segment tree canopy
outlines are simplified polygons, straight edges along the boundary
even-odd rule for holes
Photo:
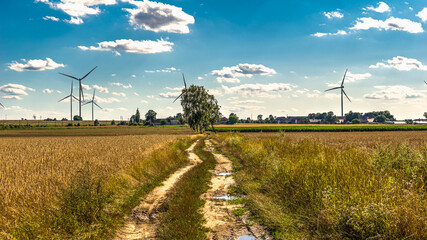
[[[182,90],[182,96],[181,105],[183,109],[183,116],[186,121],[191,128],[196,131],[202,133],[206,130],[209,125],[212,125],[218,121],[220,114],[220,107],[217,102],[214,96],[209,94],[207,90],[203,86],[199,86],[191,85],[190,87]]]

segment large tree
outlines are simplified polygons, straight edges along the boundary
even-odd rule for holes
[[[218,121],[220,115],[219,111],[220,107],[217,102],[214,96],[209,94],[207,90],[202,86],[198,86],[192,85],[188,88],[184,88],[182,94],[181,106],[183,107],[183,115],[189,126],[194,130],[198,132],[202,133],[206,130],[209,125],[212,125]]]
[[[156,117],[157,113],[153,110],[149,110],[145,115],[146,121],[152,123],[156,120]]]

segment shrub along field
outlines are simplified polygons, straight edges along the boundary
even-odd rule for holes
[[[334,125],[299,125],[285,124],[281,125],[275,124],[239,124],[235,125],[219,125],[214,127],[217,132],[278,132],[282,131],[289,132],[346,132],[363,131],[361,132],[370,131],[427,131],[427,125],[369,125],[365,124],[361,125],[348,125],[344,124]],[[211,127],[209,130],[213,130]]]
[[[222,133],[213,136],[221,150],[234,160],[236,182],[240,191],[246,195],[248,207],[259,221],[271,229],[275,238],[284,239],[425,239],[427,235],[427,199],[426,192],[427,170],[427,135],[418,136],[421,140],[413,144],[405,140],[404,136],[397,132],[394,137],[397,141],[380,141],[375,144],[369,141],[369,146],[363,146],[362,141],[355,145],[350,144],[357,136],[345,140],[335,135],[336,142],[326,140],[327,137],[320,138],[288,136],[284,133],[268,134],[250,134]],[[364,133],[374,139],[379,137],[379,133]]]
[[[43,137],[26,137],[0,138],[0,239],[15,237],[19,239],[52,238],[62,239],[71,237],[78,238],[98,238],[109,235],[113,225],[120,223],[123,215],[139,202],[140,197],[160,183],[162,179],[175,170],[187,161],[185,150],[190,144],[190,138],[180,138],[176,135],[160,134],[156,135],[128,136]]]

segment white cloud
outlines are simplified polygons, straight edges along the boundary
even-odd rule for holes
[[[105,93],[109,93],[109,92],[108,88],[97,85],[93,85],[93,88],[101,92]]]
[[[89,85],[81,84],[83,89],[86,90],[91,90],[92,89]]]
[[[20,100],[23,98],[20,96],[26,96],[28,95],[27,91],[34,91],[36,90],[19,84],[12,84],[10,83],[5,85],[0,86],[0,93],[4,94],[3,98],[6,99],[15,99]]]
[[[173,88],[169,87],[165,87],[164,89],[168,90],[177,91],[181,91],[184,87],[185,86],[182,86]]]
[[[372,76],[370,73],[358,74],[354,74],[350,72],[347,72],[345,80],[345,82],[355,82],[357,81],[366,79]],[[340,82],[341,84],[341,81]]]
[[[292,89],[292,85],[284,83],[278,83],[262,84],[259,83],[255,84],[245,84],[233,87],[229,87],[222,85],[222,89],[225,93],[226,94],[236,94],[248,96],[270,97],[279,97],[277,94],[284,92],[290,91]],[[277,95],[271,95],[271,93],[275,93]]]
[[[136,6],[138,8],[132,9],[123,9],[130,13],[129,16],[129,20],[130,24],[142,29],[157,32],[187,33],[191,32],[190,31],[188,25],[195,23],[194,17],[184,12],[181,8],[171,5],[163,3],[149,1],[149,0],[140,1],[128,0],[124,0]]]
[[[52,70],[61,67],[65,67],[65,65],[56,63],[56,62],[49,58],[46,58],[46,60],[39,59],[29,60],[21,59],[25,62],[23,63],[19,63],[15,61],[11,63],[9,63],[9,69],[20,72],[25,71],[37,71]]]
[[[58,22],[60,19],[53,16],[47,16],[43,17],[43,20],[49,20],[53,21]]]
[[[150,103],[149,102],[145,100],[141,100],[140,103],[146,104]]]
[[[425,8],[419,12],[416,16],[417,16],[424,22],[426,22],[427,20],[427,8]]]
[[[382,30],[405,31],[411,33],[420,33],[424,32],[421,23],[414,22],[408,19],[403,19],[391,17],[384,21],[382,20],[377,20],[370,17],[364,17],[362,18],[358,18],[354,26],[349,29],[354,30],[367,30],[371,28]]]
[[[69,20],[63,20],[66,22],[70,24],[72,24],[79,25],[84,23],[82,19],[77,17],[71,17],[71,19]]]
[[[114,86],[119,86],[125,89],[129,89],[133,87],[132,86],[131,84],[125,85],[123,83],[117,82],[112,83],[110,84]]]
[[[182,92],[180,91],[178,92],[174,92],[160,93],[159,96],[163,98],[177,98]]]
[[[107,104],[116,102],[120,102],[121,101],[116,98],[112,97],[108,98],[104,98],[97,96],[95,96],[95,100],[96,102],[101,104],[102,103],[107,103]]]
[[[136,78],[136,75],[131,75],[132,78]]]
[[[54,92],[61,93],[60,91],[54,91],[56,90],[46,88],[46,90],[45,88],[42,92],[46,94],[50,94]]]
[[[112,95],[126,97],[126,94],[122,92],[112,92]]]
[[[204,79],[204,78],[200,76],[199,75],[197,79],[200,80]]]
[[[171,67],[169,68],[157,70],[146,70],[143,72],[149,73],[153,73],[158,72],[156,73],[163,72],[169,72],[167,73],[174,71],[178,70],[177,69],[173,67]]]
[[[264,103],[264,101],[254,100],[240,100],[231,102],[233,104],[241,105],[242,104],[259,104]]]
[[[336,11],[327,12],[323,12],[324,16],[325,16],[329,19],[338,18],[343,18],[344,16],[344,14],[339,11],[341,10],[337,9]]]
[[[138,93],[134,92],[133,94],[136,96],[140,96]]]
[[[375,7],[371,6],[365,7],[367,8],[363,10],[367,10],[374,11],[379,13],[390,12],[391,10],[391,8],[384,2],[378,2],[377,5],[379,6]]]
[[[3,99],[10,99],[20,100],[24,99],[20,96],[14,95],[5,95],[7,96],[2,96]]]
[[[118,74],[113,74],[110,76],[114,77]]]
[[[343,30],[339,30],[335,33],[323,33],[319,32],[312,34],[310,35],[312,36],[317,37],[321,38],[319,37],[332,36],[345,35],[349,34],[345,31]]]
[[[84,46],[78,46],[79,49],[86,51],[86,50],[97,51],[121,51],[130,53],[147,54],[151,54],[165,52],[171,52],[172,50],[173,43],[162,39],[156,41],[146,40],[141,41],[128,39],[119,39],[121,40],[99,42],[97,47],[93,46],[88,47]]]
[[[96,6],[103,5],[112,5],[117,3],[116,0],[61,0],[55,2],[51,0],[37,0],[34,2],[41,2],[46,4],[50,6],[50,8],[63,11],[71,17],[70,20],[64,20],[71,24],[82,24],[83,22],[82,17],[86,17],[88,15],[97,15],[102,11]]]
[[[379,62],[374,65],[370,65],[369,68],[381,68],[379,67],[388,68],[393,68],[398,70],[399,71],[409,71],[413,69],[427,71],[427,66],[422,64],[421,62],[416,59],[408,58],[400,56],[398,56],[388,60],[385,62],[387,63]]]
[[[229,67],[224,67],[220,70],[214,70],[210,73],[214,76],[217,76],[217,82],[222,83],[222,82],[239,83],[240,79],[237,78],[240,77],[247,77],[251,78],[253,75],[270,76],[277,73],[276,72],[276,71],[263,65],[251,64],[246,63],[244,64],[239,64],[235,66]]]
[[[398,100],[409,99],[422,98],[425,96],[422,92],[418,91],[415,90],[406,86],[398,85],[395,85],[391,86],[375,86],[375,88],[379,90],[374,92],[373,93],[364,95],[364,98],[369,99],[374,99],[393,100]]]

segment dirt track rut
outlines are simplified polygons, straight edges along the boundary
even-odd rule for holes
[[[186,150],[189,153],[190,164],[180,169],[174,173],[159,186],[149,193],[141,203],[133,209],[130,215],[125,218],[125,224],[122,228],[118,229],[115,239],[117,240],[146,239],[156,239],[156,233],[158,225],[158,216],[161,212],[161,205],[165,202],[168,192],[172,189],[182,176],[202,161],[200,159],[193,151],[197,141]]]

